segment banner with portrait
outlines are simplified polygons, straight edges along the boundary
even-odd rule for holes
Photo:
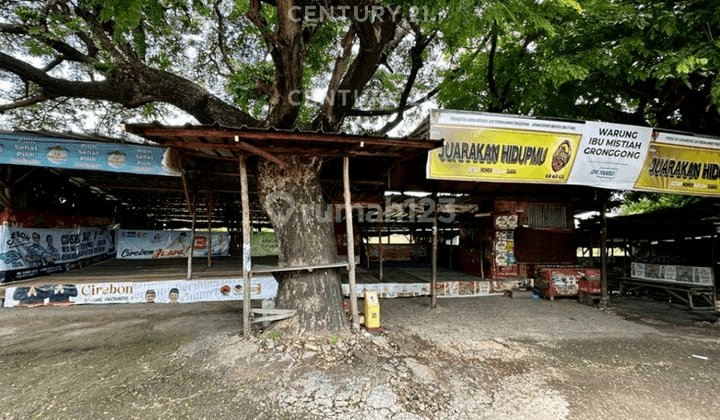
[[[3,241],[0,245],[0,283],[23,279],[51,273],[67,271],[78,266],[95,262],[114,257],[115,253],[115,242],[114,238],[116,230],[115,226],[59,229],[34,229],[5,226],[1,226],[0,231],[0,237]]]
[[[243,278],[234,278],[191,280],[177,280],[146,282],[122,282],[84,283],[7,287],[4,307],[68,306],[86,304],[137,303],[179,303],[240,301],[244,298]],[[252,276],[250,283],[250,297],[254,300],[266,300],[275,299],[278,287],[278,283],[272,275]]]
[[[117,259],[159,259],[188,257],[191,248],[192,236],[191,231],[141,230],[127,230],[121,229],[118,234]],[[211,248],[211,256],[224,256],[229,255],[230,241],[228,233],[224,232],[214,232],[210,235],[206,232],[196,232],[193,250],[193,256],[207,256]]]

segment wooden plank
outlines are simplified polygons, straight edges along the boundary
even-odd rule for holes
[[[317,265],[309,266],[280,267],[275,267],[255,269],[251,270],[251,274],[258,274],[278,272],[293,271],[301,271],[306,270],[311,272],[317,269],[342,268],[348,268],[348,263],[336,263],[334,264]]]

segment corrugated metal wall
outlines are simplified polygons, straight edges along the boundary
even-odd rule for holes
[[[533,203],[529,207],[529,227],[535,229],[548,228],[569,229],[566,205],[541,204]]]

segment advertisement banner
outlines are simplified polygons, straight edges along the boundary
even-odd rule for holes
[[[433,111],[431,114],[430,137],[436,139],[446,139],[443,147],[430,151],[428,156],[427,173],[428,179],[544,183],[567,183],[582,135],[583,124],[545,121],[528,118],[500,116],[473,113]]]
[[[696,195],[715,196],[720,195],[720,140],[693,136],[664,133],[658,133],[657,138],[651,144],[641,172],[633,189],[661,192],[667,192]]]
[[[636,263],[631,263],[631,278],[667,283],[671,283],[687,285],[702,286],[712,287],[714,283],[711,267],[700,267]]]
[[[373,291],[377,292],[380,298],[395,298],[425,296],[430,296],[431,292],[431,283],[371,283],[369,284],[356,284],[356,295],[362,297],[365,291]],[[493,296],[499,294],[493,292],[490,281],[448,281],[446,282],[436,282],[436,288],[437,296],[452,298],[486,296]],[[349,284],[342,283],[343,296],[350,297],[350,289]]]
[[[365,291],[373,291],[377,292],[380,298],[396,298],[403,297],[426,296],[430,296],[430,283],[374,283],[370,284],[355,284],[356,294],[359,297],[363,297]],[[350,297],[350,288],[349,284],[343,283],[342,286],[343,295]]]
[[[611,189],[632,189],[645,162],[652,137],[652,128],[599,122],[581,122],[545,120],[534,118],[459,111],[433,110],[429,122],[430,138],[446,140],[443,147],[430,151],[428,156],[427,179],[506,182],[572,184]]]
[[[243,278],[232,279],[183,280],[132,283],[128,282],[75,284],[34,286],[10,287],[6,289],[5,307],[66,306],[80,304],[139,303],[186,303],[216,301],[237,301],[243,299]],[[278,283],[271,275],[251,278],[250,299],[263,300],[274,299],[277,293]]]
[[[10,133],[0,133],[0,164],[5,164],[76,169],[82,169],[113,172],[169,176],[180,176],[177,172],[173,171],[162,164],[166,148],[145,146],[136,144],[124,143],[111,143],[61,139],[32,135],[21,135]]]
[[[113,257],[115,252],[114,237],[116,229],[105,227],[62,229],[33,229],[5,226],[0,226],[0,235],[2,242],[0,246],[0,283],[8,282],[58,272],[68,271],[83,262],[94,262]]]
[[[117,258],[122,259],[151,259],[180,258],[188,256],[191,244],[191,231],[132,230],[120,230],[118,233]],[[212,246],[212,256],[224,256],[229,255],[230,242],[228,233],[222,232],[212,233],[212,245],[207,232],[196,232],[193,256],[207,256],[209,250]]]
[[[584,131],[569,179],[568,184],[584,185],[612,189],[632,189],[645,160],[652,133],[652,128],[626,125],[595,122],[585,122]]]

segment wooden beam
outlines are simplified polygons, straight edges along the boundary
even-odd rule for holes
[[[310,141],[334,143],[351,143],[365,146],[386,146],[407,149],[431,150],[441,146],[442,140],[427,140],[421,141],[417,140],[401,139],[396,140],[345,134],[299,132],[258,130],[227,130],[205,127],[201,128],[145,127],[135,127],[129,126],[127,131],[149,138],[160,139],[167,139],[171,137],[182,138],[215,138],[232,139],[236,137],[242,140],[273,140]],[[160,141],[161,145],[168,143]]]
[[[206,151],[216,151],[220,150],[233,151],[240,149],[262,156],[261,152],[271,154],[267,151],[272,151],[273,154],[298,154],[329,157],[339,156],[368,156],[406,158],[408,155],[400,151],[381,150],[381,151],[362,149],[355,147],[350,148],[330,149],[319,147],[304,147],[300,146],[296,147],[271,146],[263,148],[257,147],[244,142],[239,141],[234,144],[230,143],[209,143],[194,141],[171,140],[164,144],[169,147],[181,148],[185,150],[192,149]],[[207,153],[192,153],[193,155],[215,159],[235,159],[231,157],[214,155]],[[354,146],[354,144],[350,144],[347,146]],[[271,158],[267,158],[274,162]]]
[[[235,135],[235,144],[240,148],[257,155],[277,164],[282,167],[287,167],[288,165],[286,162],[269,153],[262,149],[246,143],[239,141],[239,137]]]

